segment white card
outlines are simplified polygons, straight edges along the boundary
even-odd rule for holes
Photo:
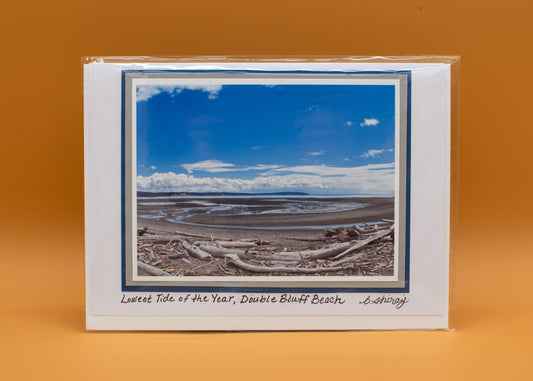
[[[183,61],[157,63],[120,60],[109,63],[104,59],[85,64],[85,146],[87,330],[232,330],[335,329],[447,329],[449,325],[450,121],[450,63],[291,62]]]

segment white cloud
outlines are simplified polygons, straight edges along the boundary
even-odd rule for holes
[[[323,150],[316,152],[309,152],[308,155],[311,156],[318,156],[325,155],[325,151]]]
[[[378,150],[372,149],[359,156],[363,158],[373,158],[380,157],[380,155],[384,152],[393,152],[393,149],[382,149]]]
[[[365,117],[364,122],[360,123],[360,126],[375,126],[379,124],[379,120],[375,118],[366,118]]]
[[[352,126],[353,124],[353,122],[351,121],[347,121],[345,124],[348,126]]]
[[[333,193],[391,195],[394,191],[394,162],[386,164],[375,164],[358,167],[332,167],[323,165],[317,166],[278,167],[249,179],[206,177],[197,177],[191,174],[177,174],[172,172],[164,173],[156,173],[149,176],[137,176],[137,185],[139,190],[196,192],[254,192],[288,190],[302,190],[314,193]],[[259,165],[247,168],[272,167],[265,165]]]
[[[151,166],[150,169],[155,170],[156,168],[156,166]]]
[[[271,165],[259,164],[252,166],[242,167],[238,167],[233,164],[229,163],[225,163],[218,160],[207,160],[199,162],[190,164],[183,164],[179,165],[183,168],[186,169],[189,174],[191,174],[195,171],[203,171],[211,173],[228,172],[248,171],[253,170],[262,171],[281,167],[278,165]]]
[[[208,93],[208,99],[216,99],[218,95],[218,92],[222,89],[222,85],[137,85],[136,98],[137,102],[145,101],[158,94],[165,92],[173,95],[178,94],[185,89],[192,90],[199,90]]]
[[[323,165],[311,165],[303,166],[283,167],[273,170],[279,172],[288,172],[317,175],[325,177],[337,176],[356,177],[363,173],[367,173],[368,171],[385,170],[394,170],[394,163],[385,163],[383,164],[373,164],[357,167],[334,167]]]
[[[164,92],[171,93],[175,90],[175,86],[171,86],[162,85],[158,86],[148,85],[138,85],[136,92],[136,99],[138,102],[147,100],[152,97],[158,94]]]
[[[278,165],[271,165],[257,164],[259,165],[242,168],[240,169],[243,170],[264,170],[275,169],[281,167]]]
[[[187,170],[188,173],[193,173],[191,172],[195,171],[219,172],[231,171],[235,164],[225,163],[218,160],[207,160],[199,162],[190,164],[181,164],[181,167]]]
[[[250,148],[253,150],[256,150],[261,149],[261,146],[257,145]]]

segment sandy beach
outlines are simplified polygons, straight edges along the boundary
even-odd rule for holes
[[[144,218],[142,213],[155,210],[164,213],[181,208],[190,207],[189,200],[157,199],[158,203],[163,205],[139,205],[138,228],[147,228],[149,232],[162,238],[166,236],[169,240],[175,237],[177,231],[191,234],[219,236],[236,240],[241,239],[261,239],[267,241],[285,240],[282,237],[293,236],[302,239],[308,238],[310,241],[324,237],[324,229],[310,229],[304,227],[313,226],[326,226],[331,227],[354,224],[381,222],[384,219],[394,219],[394,198],[331,198],[306,198],[302,201],[334,202],[349,205],[359,203],[365,205],[357,209],[334,212],[316,213],[282,214],[275,213],[269,214],[233,215],[210,213],[199,213],[183,219],[182,223],[168,221],[180,217],[184,214],[191,214],[195,210],[179,211],[175,212],[170,218]],[[212,203],[242,205],[252,205],[261,203],[260,207],[272,209],[278,207],[284,201],[270,200],[262,200],[234,198],[201,199],[205,203]],[[291,227],[291,229],[276,229],[276,227]],[[301,201],[301,198],[292,198],[291,201]],[[255,229],[239,228],[235,226],[251,227]],[[173,203],[173,205],[164,205],[168,203]]]
[[[227,261],[217,260],[205,262],[193,256],[179,257],[187,252],[179,242],[192,245],[217,244],[223,241],[251,243],[252,248],[233,250],[244,255],[250,253],[266,258],[270,255],[277,256],[296,251],[307,253],[341,244],[350,247],[350,240],[355,246],[360,240],[370,237],[379,228],[375,224],[394,219],[394,198],[369,198],[351,197],[271,199],[229,198],[219,197],[196,199],[159,198],[155,201],[140,199],[138,210],[138,252],[141,260],[174,275],[206,276],[211,275],[263,275],[227,265]],[[375,261],[386,261],[387,266],[381,266],[378,271],[366,271],[360,266],[352,266],[319,275],[391,275],[393,252],[393,239],[389,241],[370,244],[362,250],[371,256],[378,252]],[[370,231],[358,237],[347,236],[353,224]],[[340,210],[320,213],[314,205]],[[316,212],[312,213],[294,213],[295,206]],[[288,272],[274,275],[302,275]],[[249,263],[264,264],[264,261],[253,261]],[[293,213],[277,213],[288,209]],[[314,262],[308,266],[318,266]]]

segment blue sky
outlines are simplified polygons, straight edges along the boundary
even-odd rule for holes
[[[210,191],[249,192],[303,191],[314,194],[361,194],[392,195],[394,191],[394,85],[187,85],[140,85],[137,90],[137,185],[139,190],[198,192]]]

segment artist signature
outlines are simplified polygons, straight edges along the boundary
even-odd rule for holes
[[[359,302],[359,304],[367,305],[374,304],[390,304],[397,309],[401,309],[404,305],[408,303],[409,301],[406,296],[396,297],[398,296],[388,296],[384,295],[380,296],[374,296],[368,295],[365,299]]]

